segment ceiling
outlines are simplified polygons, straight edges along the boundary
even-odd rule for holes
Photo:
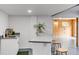
[[[5,12],[9,15],[53,15],[57,13],[72,7],[76,5],[74,4],[0,4],[0,10],[4,11]],[[33,12],[29,14],[27,11],[29,9],[33,10],[31,11]]]

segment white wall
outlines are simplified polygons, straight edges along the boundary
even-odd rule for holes
[[[24,48],[31,47],[30,43],[28,41],[34,38],[32,37],[35,37],[35,30],[34,26],[37,22],[37,18],[39,22],[40,21],[41,23],[41,21],[45,23],[47,27],[46,26],[47,31],[51,34],[52,23],[51,19],[53,19],[49,16],[37,16],[39,17],[35,16],[9,16],[9,26],[15,28],[13,29],[17,32],[20,32],[21,34],[20,39],[20,43],[19,41],[20,45],[20,48]]]
[[[3,35],[5,31],[6,27],[7,29],[8,23],[8,15],[5,13],[1,11],[0,12],[0,35]]]
[[[45,23],[46,27],[45,25],[46,31],[49,35],[52,35],[52,24],[53,26],[52,21],[52,17],[48,16],[38,16],[37,19],[38,17],[38,21],[36,22]]]
[[[20,34],[20,41],[19,39],[20,47],[24,48],[22,47],[29,47],[29,42],[28,41],[32,38],[32,34],[34,37],[34,31],[30,31],[35,29],[31,28],[32,26],[31,25],[35,23],[35,17],[30,16],[26,17],[28,16],[9,16],[9,23],[10,27],[15,28],[13,29],[17,32],[20,32],[21,36]]]

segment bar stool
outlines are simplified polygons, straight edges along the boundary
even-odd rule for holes
[[[63,55],[63,52],[66,56],[67,55],[68,49],[64,48],[59,48],[55,51],[60,55]]]
[[[52,40],[52,44],[54,47],[53,46],[54,50],[53,53],[56,54],[57,54],[56,50],[59,48],[61,48],[61,42],[58,40]]]

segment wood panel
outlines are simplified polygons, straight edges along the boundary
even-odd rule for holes
[[[58,33],[59,35],[59,32],[58,32],[60,29],[59,30],[60,25],[62,25],[60,23],[64,21],[67,22],[71,22],[71,36],[74,37],[76,33],[76,47],[78,47],[78,20],[79,22],[78,18],[73,19],[65,20],[67,19],[63,20],[59,20],[59,19],[54,20],[59,22],[58,27],[59,28],[55,28],[53,29],[55,30],[53,33],[55,33],[55,32],[56,31],[56,33]],[[75,25],[76,22],[76,26]],[[76,28],[76,31],[75,29]],[[57,29],[57,31],[56,30],[56,29]]]

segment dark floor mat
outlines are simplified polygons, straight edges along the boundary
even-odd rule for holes
[[[18,51],[17,55],[29,55],[29,51]]]

